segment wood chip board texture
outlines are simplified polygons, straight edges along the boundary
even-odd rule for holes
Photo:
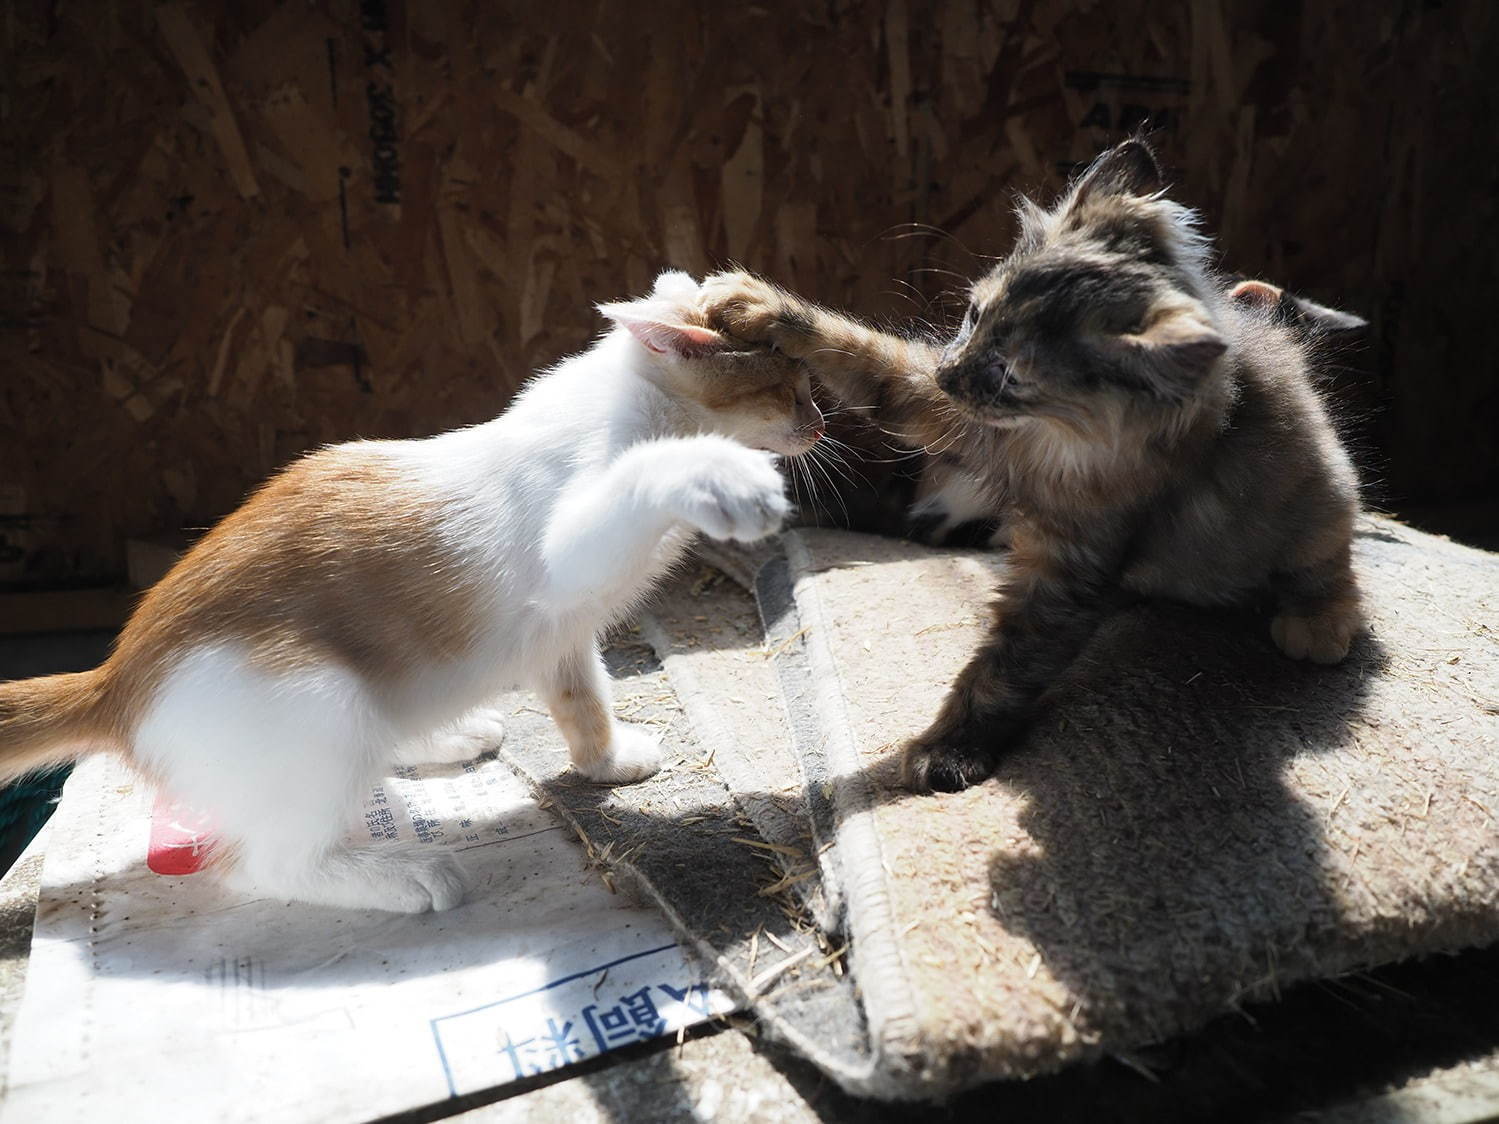
[[[644,291],[665,265],[698,272],[737,260],[819,300],[871,317],[952,325],[966,282],[1011,245],[1013,192],[1054,193],[1077,164],[1142,124],[1150,128],[1181,200],[1202,208],[1229,266],[1362,313],[1373,323],[1366,349],[1339,356],[1373,373],[1360,405],[1388,402],[1379,422],[1392,492],[1440,499],[1494,485],[1492,363],[1486,331],[1493,258],[1454,233],[1490,227],[1499,24],[1488,0],[1377,6],[1347,0],[1300,6],[1147,0],[958,0],[930,7],[903,0],[838,0],[800,5],[493,4],[476,1],[276,0],[231,4],[127,2],[6,4],[0,41],[0,581],[37,584],[122,573],[124,539],[211,524],[278,465],[328,441],[427,434],[492,417],[531,373],[582,347],[603,325],[592,304]]]
[[[1499,636],[1499,558],[1376,519],[1361,526],[1355,551],[1372,625],[1342,666],[1328,670],[1287,661],[1271,646],[1264,620],[1146,605],[1111,617],[992,780],[960,794],[924,798],[900,792],[892,777],[900,742],[924,728],[977,640],[999,558],[951,553],[837,531],[798,530],[785,537],[820,698],[856,977],[872,1034],[877,1077],[865,1091],[905,1097],[937,1096],[990,1078],[1036,1074],[1194,1029],[1238,1005],[1275,998],[1284,985],[1499,938]]]

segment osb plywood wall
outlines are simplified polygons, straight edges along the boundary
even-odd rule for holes
[[[1073,165],[1142,123],[1153,129],[1185,198],[1203,208],[1234,270],[1271,277],[1368,314],[1375,330],[1357,365],[1384,412],[1376,429],[1396,494],[1470,491],[1493,483],[1494,368],[1475,326],[1487,321],[1495,182],[1496,55],[1489,3],[986,0],[667,5],[355,0],[81,4],[18,0],[0,12],[0,149],[5,261],[0,377],[0,583],[83,581],[119,572],[124,538],[212,521],[278,464],[316,444],[359,436],[419,435],[493,415],[529,371],[581,346],[599,326],[590,303],[642,290],[662,265],[701,271],[734,258],[831,303],[897,320],[942,314],[931,301],[1010,243],[1009,193],[1057,188]]]

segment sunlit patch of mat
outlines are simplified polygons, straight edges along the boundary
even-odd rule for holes
[[[1139,607],[1111,618],[992,780],[957,796],[913,797],[894,785],[899,744],[925,727],[981,633],[997,556],[957,554],[842,532],[795,530],[784,538],[819,737],[796,739],[807,773],[826,772],[851,942],[849,958],[872,1038],[873,1069],[856,1088],[889,1096],[935,1096],[988,1078],[1043,1073],[1077,1059],[1129,1051],[1200,1026],[1225,1010],[1278,997],[1282,986],[1499,937],[1499,558],[1379,520],[1365,521],[1354,548],[1372,625],[1342,666],[1327,669],[1287,661],[1271,645],[1263,617],[1230,618],[1166,606]]]

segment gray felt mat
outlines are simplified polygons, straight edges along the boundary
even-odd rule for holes
[[[762,624],[756,629],[744,592],[705,569],[672,586],[642,623],[666,667],[646,647],[627,643],[611,650],[621,715],[663,727],[670,765],[658,778],[612,791],[576,780],[552,724],[533,708],[516,716],[503,753],[578,831],[608,876],[625,876],[661,908],[772,1035],[792,1045],[851,1092],[893,1099],[936,1098],[994,1077],[1034,1075],[1104,1053],[1122,1058],[1244,1005],[1276,999],[1285,985],[1499,938],[1499,638],[1499,559],[1377,519],[1362,525],[1355,556],[1369,599],[1371,629],[1339,669],[1288,662],[1270,646],[1263,619],[1144,605],[1109,620],[992,781],[952,797],[911,797],[892,783],[898,746],[925,725],[978,638],[1002,555],[943,551],[842,532],[799,530],[751,551],[716,550],[713,566],[754,588]]]
[[[716,981],[752,1008],[762,1028],[846,1084],[860,1086],[872,1068],[861,1007],[844,963],[845,948],[832,944],[810,920],[800,899],[786,892],[784,873],[691,731],[662,667],[648,646],[625,642],[611,647],[607,653],[616,683],[616,709],[625,720],[646,723],[660,731],[668,765],[657,775],[637,784],[612,788],[587,783],[566,768],[565,746],[553,723],[522,692],[504,703],[509,716],[502,756],[531,784],[539,796],[574,829],[610,883],[624,883],[661,910],[713,971]]]
[[[1248,1004],[1275,999],[1286,985],[1499,938],[1499,583],[1499,558],[1372,518],[1362,526],[1354,549],[1372,626],[1343,665],[1328,670],[1286,660],[1270,644],[1265,618],[1145,605],[1111,617],[992,780],[955,796],[913,797],[894,782],[900,744],[925,727],[980,636],[999,557],[938,551],[844,532],[797,530],[784,536],[807,663],[789,678],[810,684],[817,736],[794,738],[807,774],[829,793],[855,973],[877,1061],[860,1092],[931,1098],[995,1077],[1041,1074],[1078,1059],[1130,1053]]]
[[[781,864],[785,886],[801,900],[818,927],[830,934],[838,932],[840,901],[824,893],[824,885],[837,886],[818,866],[828,859],[813,838],[806,800],[807,786],[792,741],[773,641],[767,646],[753,594],[741,582],[751,569],[732,558],[728,567],[742,576],[737,580],[706,564],[690,568],[666,585],[639,619],[640,633],[656,651],[697,742],[766,842],[768,854]]]

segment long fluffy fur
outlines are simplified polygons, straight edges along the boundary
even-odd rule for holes
[[[767,341],[807,361],[838,396],[864,405],[909,447],[942,451],[1008,512],[1013,553],[988,640],[957,680],[933,726],[906,749],[906,778],[913,788],[958,789],[985,777],[1025,722],[1035,699],[1070,664],[1109,608],[1125,595],[1161,596],[1212,606],[1269,598],[1275,605],[1271,636],[1286,655],[1327,663],[1342,659],[1361,620],[1348,556],[1359,487],[1309,375],[1306,318],[1345,325],[1357,319],[1301,301],[1290,314],[1278,289],[1259,283],[1231,288],[1208,269],[1209,246],[1193,213],[1163,195],[1155,159],[1143,142],[1130,141],[1101,156],[1051,210],[1023,203],[1018,247],[974,285],[963,328],[944,348],[891,337],[739,273],[708,280],[710,315],[732,335]]]

